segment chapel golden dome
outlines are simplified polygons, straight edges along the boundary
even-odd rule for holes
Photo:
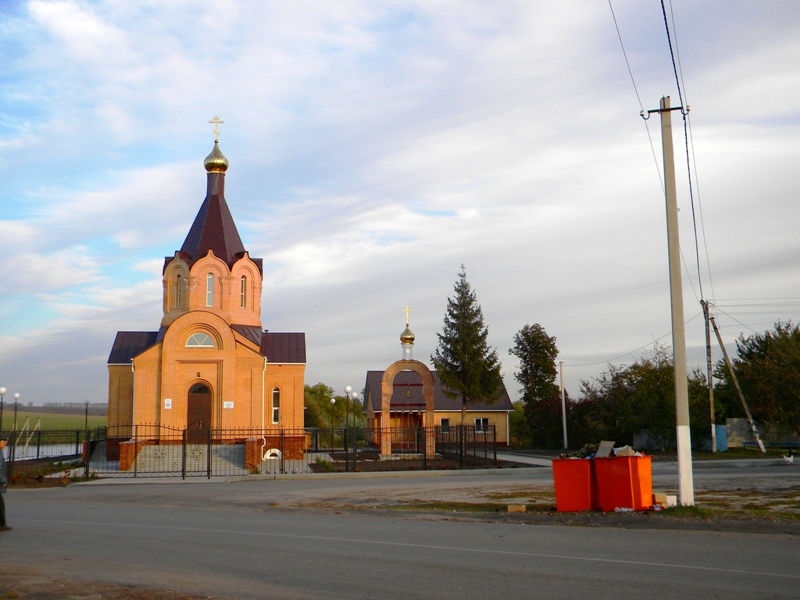
[[[209,155],[205,158],[204,165],[208,173],[225,173],[229,165],[228,159],[223,154],[219,148],[218,140],[215,140],[213,149]]]
[[[407,323],[405,329],[400,337],[401,344],[413,344],[415,340],[415,336],[410,329]]]

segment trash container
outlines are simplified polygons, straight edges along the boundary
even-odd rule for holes
[[[572,512],[592,510],[597,510],[597,501],[596,484],[592,459],[553,459],[552,463],[554,484],[556,500],[556,508],[558,512]]]
[[[624,456],[620,457],[594,458],[594,463],[597,485],[599,510],[606,511],[613,511],[618,508],[641,510],[648,508],[652,505],[652,469],[650,456]]]

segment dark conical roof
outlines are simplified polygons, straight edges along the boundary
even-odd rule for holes
[[[213,251],[214,255],[226,262],[229,266],[234,263],[238,255],[245,251],[244,247],[224,196],[224,172],[214,171],[207,174],[207,195],[193,223],[180,251],[188,254],[193,262],[207,255],[209,250]]]

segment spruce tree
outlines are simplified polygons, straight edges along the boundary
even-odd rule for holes
[[[437,333],[438,347],[431,357],[431,361],[443,386],[443,391],[449,398],[457,398],[461,399],[462,425],[465,421],[467,400],[492,403],[497,399],[502,389],[502,377],[497,352],[487,344],[488,330],[484,323],[481,307],[477,302],[476,295],[466,278],[465,268],[463,264],[454,288],[455,295],[447,300],[447,308],[442,333]]]

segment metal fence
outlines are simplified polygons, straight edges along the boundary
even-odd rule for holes
[[[6,464],[7,474],[12,483],[21,479],[53,477],[71,477],[77,468],[81,467],[90,450],[105,434],[105,430],[103,428],[92,430],[58,430],[6,431],[0,433],[9,439]]]
[[[263,431],[259,429],[211,429],[199,422],[182,429],[153,425],[135,425],[115,429],[39,431],[29,438],[14,440],[9,444],[7,466],[12,483],[21,480],[54,478],[129,477],[182,477],[243,476],[257,474],[382,471],[474,468],[497,467],[496,433],[493,427],[483,432],[470,426],[455,426],[448,429],[415,427],[376,429],[366,428],[280,429]],[[390,436],[392,448],[391,455],[380,455],[380,436]]]

